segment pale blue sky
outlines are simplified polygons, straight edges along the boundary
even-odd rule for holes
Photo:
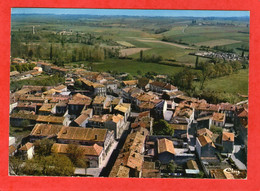
[[[58,8],[60,9],[54,8],[12,8],[12,14],[35,14],[33,13],[40,14],[77,14],[98,15],[119,15],[140,16],[179,16],[200,17],[239,17],[248,16],[249,18],[249,11],[212,11],[190,10],[148,10],[126,9],[66,9]]]

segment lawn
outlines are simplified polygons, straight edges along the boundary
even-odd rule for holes
[[[93,71],[109,71],[125,72],[130,73],[133,75],[137,75],[137,71],[141,71],[142,73],[143,74],[147,72],[156,72],[160,74],[164,74],[171,75],[175,74],[183,69],[182,67],[170,66],[157,64],[155,63],[150,63],[140,62],[135,60],[119,59],[109,59],[101,63],[94,65],[93,66]]]

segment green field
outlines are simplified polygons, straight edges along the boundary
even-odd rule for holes
[[[238,72],[231,75],[218,78],[207,81],[205,85],[205,89],[213,90],[215,91],[229,93],[235,94],[237,95],[238,93],[246,95],[248,94],[248,75],[249,77],[248,69],[243,69]],[[197,86],[200,84],[196,83]]]
[[[141,71],[144,75],[147,72],[156,72],[160,74],[166,74],[171,75],[175,74],[183,69],[182,67],[171,66],[156,64],[158,63],[149,63],[141,62],[133,60],[121,59],[123,60],[117,59],[109,59],[105,61],[106,62],[95,64],[93,66],[93,71],[116,71],[121,73],[125,72],[130,73],[133,75],[137,75],[137,71]]]

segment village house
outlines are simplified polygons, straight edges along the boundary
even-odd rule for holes
[[[236,106],[229,103],[222,103],[220,104],[220,108],[219,112],[224,113],[225,113],[226,121],[229,122],[233,123],[234,121],[235,116]]]
[[[89,127],[104,128],[109,130],[113,130],[114,131],[115,139],[119,139],[120,138],[122,134],[125,129],[124,128],[125,124],[124,122],[124,118],[122,115],[118,114],[117,115],[111,114],[107,114],[103,115],[93,115],[93,117],[88,120],[88,122],[87,126]]]
[[[61,125],[68,125],[68,119],[64,117],[58,116],[52,116],[38,115],[37,119],[36,120],[37,123],[54,124]]]
[[[176,153],[175,152],[174,145],[173,147],[173,142],[171,140],[164,138],[160,139],[158,139],[157,142],[157,148],[158,160],[163,164],[167,164],[172,160],[173,160]]]
[[[67,144],[77,144],[89,146],[96,144],[103,147],[105,152],[105,154],[107,154],[111,145],[114,141],[114,132],[112,131],[108,131],[107,129],[91,128],[71,127],[66,127],[64,125],[58,134],[57,139],[58,139],[58,143]]]
[[[110,113],[112,111],[111,102],[111,101],[110,97],[106,96],[96,96],[93,101],[92,104],[93,109],[94,111],[94,115],[99,115],[107,113]]]
[[[165,92],[171,92],[178,91],[178,88],[168,83],[156,81],[154,81],[150,83],[150,90],[156,92],[160,93]]]
[[[28,158],[26,159],[32,159],[34,154],[34,147],[33,143],[27,142],[26,144],[22,146],[19,150],[20,153],[21,151],[22,158],[24,159]]]
[[[201,103],[196,106],[198,107],[195,107],[195,118],[196,120],[201,113],[205,113],[204,116],[214,115],[213,114],[214,112],[218,113],[220,109],[220,106],[218,105],[211,104],[205,103]]]
[[[233,153],[234,145],[234,133],[224,132],[222,134],[222,144],[223,148],[222,153]]]
[[[138,82],[138,80],[127,80],[129,81],[124,81],[122,82],[124,87],[128,87],[132,88],[137,86]]]
[[[138,177],[140,178],[142,174],[142,167],[144,159],[143,153],[144,151],[144,146],[145,136],[141,135],[139,131],[134,133],[130,133],[126,139],[126,140],[117,158],[111,171],[109,175],[109,177],[120,177],[121,174],[124,177]]]
[[[38,115],[34,115],[36,114],[34,112],[30,112],[25,110],[21,110],[17,113],[12,113],[10,116],[10,125],[14,126],[15,127],[24,127],[28,126],[33,125],[35,124],[38,117]]]
[[[214,157],[215,155],[216,146],[215,146],[213,142],[209,136],[201,135],[196,138],[196,151],[199,157]]]
[[[14,108],[14,111],[17,112],[21,110],[30,111],[34,112],[35,114],[37,111],[37,105],[36,103],[26,102],[18,102],[17,106]]]
[[[74,115],[79,116],[83,109],[84,109],[91,105],[92,99],[89,97],[78,93],[74,95],[73,96],[71,100],[69,100],[68,107],[68,111],[69,115]]]
[[[45,103],[39,108],[38,113],[40,115],[51,115],[56,113],[56,104],[46,103]]]
[[[96,144],[89,146],[84,146],[80,145],[79,148],[83,150],[84,157],[85,161],[87,161],[89,169],[90,168],[99,168],[101,164],[105,157],[103,147]],[[54,143],[51,149],[52,152],[55,153],[67,155],[69,154],[67,150],[68,150],[69,145],[68,144],[64,144]]]
[[[117,81],[113,81],[109,80],[111,81],[107,81],[102,84],[106,87],[107,93],[113,94],[116,89],[117,91],[118,87],[118,82]]]
[[[248,132],[248,105],[244,105],[239,108],[237,108],[237,110],[235,114],[235,125],[238,135],[238,137],[246,147],[244,148],[247,148]]]
[[[95,96],[99,95],[97,96],[105,96],[106,94],[106,86],[102,84],[98,83],[94,83],[88,80],[81,78],[78,80],[82,81],[82,86],[86,89],[91,91],[92,93],[93,91],[93,95]]]
[[[131,111],[131,105],[127,103],[122,103],[118,104],[115,108],[114,106],[114,111],[112,111],[116,114],[119,114],[123,116],[124,116],[124,122],[125,120],[125,123],[130,115]]]
[[[88,109],[83,111],[82,111],[80,116],[78,116],[75,120],[70,123],[70,126],[86,127],[86,124],[90,122],[88,120],[92,118],[93,114],[93,109]]]
[[[218,113],[214,112],[212,118],[212,125],[214,125],[218,127],[224,127],[225,123],[225,113]]]
[[[164,116],[167,109],[167,101],[163,100],[160,100],[154,107],[151,111],[151,114],[153,118],[158,119],[162,119]]]
[[[64,116],[68,111],[68,102],[66,101],[62,101],[56,104],[56,113],[54,113],[58,116]]]
[[[153,81],[147,78],[143,77],[143,78],[138,79],[138,84],[137,84],[139,88],[140,88],[145,91],[148,91],[150,88],[150,83]]]
[[[123,101],[127,103],[130,103],[135,104],[134,98],[140,94],[143,93],[143,90],[140,89],[136,87],[133,88],[127,87],[123,89],[122,88],[122,93]]]
[[[161,178],[160,170],[156,169],[155,162],[148,161],[144,161],[143,163],[142,170],[142,178]]]
[[[57,135],[61,129],[63,125],[45,124],[41,123],[37,123],[32,130],[29,136],[30,140],[30,142],[35,142],[33,141],[46,138],[51,139],[56,139],[57,137]]]
[[[38,61],[37,66],[42,68],[44,72],[51,73],[51,69],[52,71],[51,66],[53,65],[49,63],[39,62]]]

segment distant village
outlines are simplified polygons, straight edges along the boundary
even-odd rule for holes
[[[84,150],[84,156],[87,162],[87,168],[75,167],[74,176],[138,178],[202,178],[225,179],[245,179],[247,175],[247,166],[246,162],[247,150],[248,106],[247,100],[236,104],[224,103],[212,104],[207,101],[187,96],[174,85],[160,81],[143,78],[124,81],[121,75],[114,75],[104,72],[95,72],[80,68],[69,69],[53,65],[44,61],[34,62],[35,66],[32,70],[20,73],[16,71],[10,73],[11,81],[33,78],[44,73],[50,75],[57,73],[65,77],[65,83],[54,86],[39,86],[25,85],[20,89],[10,93],[10,126],[15,127],[32,126],[30,134],[18,141],[18,137],[9,136],[9,156],[17,156],[24,160],[31,160],[35,157],[34,146],[35,141],[45,139],[52,139],[54,143],[51,148],[51,152],[62,155],[67,155],[68,144],[76,144]],[[18,64],[24,64],[23,59],[16,58],[12,61]],[[10,175],[17,175],[10,168],[9,170]]]

